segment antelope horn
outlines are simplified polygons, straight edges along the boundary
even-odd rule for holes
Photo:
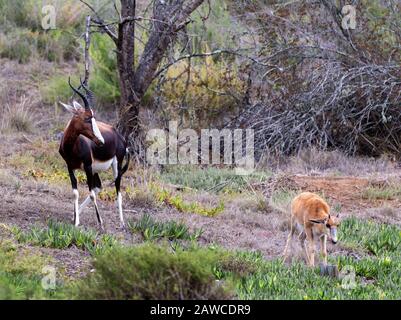
[[[89,104],[87,99],[84,95],[71,85],[70,76],[68,80],[69,85],[74,92],[79,96],[80,96],[84,103],[85,109],[88,110],[90,109]]]
[[[94,94],[90,89],[86,87],[84,83],[83,84],[81,77],[80,79],[81,87],[83,87],[86,92],[86,95],[88,99],[90,106],[93,107],[94,105]]]

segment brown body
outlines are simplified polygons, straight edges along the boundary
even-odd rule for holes
[[[59,152],[68,165],[73,170],[80,169],[84,170],[84,167],[90,165],[94,162],[104,162],[109,160],[116,156],[118,161],[123,161],[126,151],[126,144],[122,136],[111,126],[103,122],[97,121],[97,124],[104,139],[104,144],[99,144],[96,138],[89,138],[85,128],[77,129],[75,123],[76,122],[82,122],[72,120],[66,128],[60,145]],[[81,132],[81,134],[77,136],[75,132]],[[92,130],[86,130],[90,133]]]
[[[326,201],[316,194],[308,192],[304,192],[294,198],[291,204],[291,229],[284,252],[284,259],[286,258],[288,247],[293,236],[297,233],[300,240],[301,244],[305,251],[307,261],[309,265],[314,266],[315,245],[316,240],[320,240],[321,255],[322,254],[324,263],[327,264],[327,252],[326,245],[328,235],[333,243],[337,243],[337,227],[339,224],[338,216],[336,217],[330,215],[330,208]],[[308,245],[307,247],[304,240],[308,240]]]
[[[112,167],[114,176],[117,196],[117,206],[121,224],[124,228],[124,221],[122,207],[122,197],[120,191],[120,185],[122,176],[128,168],[129,160],[129,156],[126,143],[123,137],[111,126],[105,123],[96,121],[88,99],[92,94],[81,81],[81,86],[86,90],[88,97],[85,96],[72,86],[69,79],[69,84],[73,91],[81,97],[84,103],[85,107],[74,101],[72,106],[62,103],[62,104],[73,116],[67,125],[59,148],[59,152],[65,161],[67,165],[74,196],[74,222],[77,227],[79,224],[79,215],[91,200],[93,202],[98,220],[103,229],[103,224],[96,201],[96,196],[102,187],[100,178],[98,173]],[[86,173],[88,187],[90,194],[83,203],[79,206],[79,195],[77,187],[77,180],[74,173],[75,170],[82,170]],[[123,167],[123,161],[127,155],[127,161]]]

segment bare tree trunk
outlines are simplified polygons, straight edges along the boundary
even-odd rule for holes
[[[178,32],[184,28],[190,21],[187,20],[194,10],[196,10],[205,0],[153,0],[153,8],[152,25],[150,34],[142,55],[137,66],[134,65],[135,49],[135,20],[139,19],[136,15],[136,0],[121,0],[121,9],[117,35],[112,28],[102,20],[92,6],[82,0],[95,14],[94,23],[104,31],[115,42],[117,49],[117,62],[121,95],[119,111],[119,120],[117,126],[120,131],[129,142],[132,153],[137,154],[140,160],[145,159],[142,144],[139,114],[141,101],[152,82],[157,76],[157,70],[169,46],[175,43]]]
[[[194,0],[190,1],[180,0],[175,0],[165,1],[155,0],[153,8],[153,23],[152,30],[136,69],[134,65],[134,46],[135,32],[134,21],[127,18],[135,16],[135,0],[121,0],[122,8],[121,13],[122,21],[129,20],[129,22],[120,23],[118,33],[118,49],[117,60],[120,77],[121,97],[121,102],[120,106],[118,128],[129,141],[133,152],[142,160],[144,159],[144,149],[142,144],[143,132],[141,132],[139,114],[141,100],[156,76],[156,72],[169,46],[175,42],[177,37],[177,32],[183,28],[188,22],[186,21],[189,16],[204,0]]]
[[[139,128],[138,118],[139,106],[141,97],[137,96],[133,87],[135,68],[134,70],[135,36],[135,20],[131,18],[135,17],[136,9],[136,0],[121,0],[121,20],[118,26],[117,53],[117,65],[118,69],[121,94],[120,106],[118,111],[119,113],[119,118],[118,127],[122,134],[128,139],[131,134],[137,135]]]

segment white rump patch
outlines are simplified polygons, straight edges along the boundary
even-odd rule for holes
[[[94,135],[104,144],[104,142],[105,142],[103,137],[97,125],[96,121],[94,117],[92,117],[92,127]]]
[[[109,169],[112,163],[114,158],[111,159],[103,162],[95,160],[92,163],[92,171],[93,173],[97,173],[101,171],[105,171]]]

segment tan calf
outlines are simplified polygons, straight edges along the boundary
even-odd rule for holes
[[[283,254],[285,260],[287,256],[288,247],[295,233],[297,232],[302,246],[305,251],[307,261],[310,266],[314,266],[315,244],[316,239],[320,239],[320,246],[325,266],[327,263],[327,253],[326,244],[328,235],[334,244],[337,243],[337,227],[340,223],[338,214],[336,217],[330,215],[330,209],[327,203],[321,197],[316,194],[308,192],[304,192],[294,198],[291,204],[291,230],[288,236],[286,246]],[[305,240],[308,240],[308,245],[305,244]]]

